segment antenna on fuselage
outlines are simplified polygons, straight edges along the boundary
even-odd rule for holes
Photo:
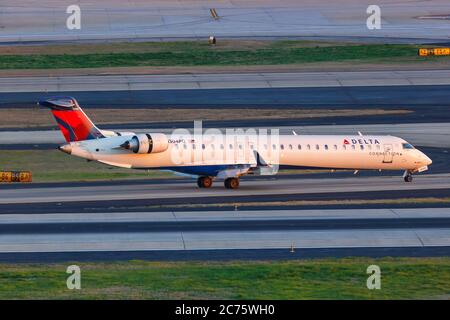
[[[363,136],[363,134],[359,131],[358,130],[358,135],[361,136]]]
[[[297,136],[297,132],[296,134],[295,130],[292,130],[293,135]]]

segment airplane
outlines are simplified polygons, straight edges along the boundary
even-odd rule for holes
[[[337,169],[366,170],[404,170],[403,177],[405,182],[413,182],[412,174],[427,170],[432,161],[429,157],[402,138],[386,135],[313,135],[277,135],[266,137],[260,141],[257,134],[241,135],[243,134],[228,135],[224,141],[213,135],[192,136],[189,132],[168,136],[163,133],[150,133],[118,132],[98,129],[83,111],[76,100],[71,97],[57,97],[37,102],[40,106],[49,107],[67,143],[58,148],[63,152],[89,160],[94,160],[107,165],[124,168],[169,170],[177,173],[196,177],[198,188],[210,188],[215,180],[224,180],[224,186],[229,189],[238,189],[241,176],[252,174],[276,174],[279,166]]]

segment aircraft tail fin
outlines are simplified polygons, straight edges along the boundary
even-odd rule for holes
[[[50,108],[53,115],[57,123],[67,142],[87,140],[102,138],[105,136],[102,133],[93,123],[80,107],[77,101],[71,97],[56,97],[38,102],[39,105]]]

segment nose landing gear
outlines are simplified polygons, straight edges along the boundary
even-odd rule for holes
[[[403,175],[404,181],[407,182],[411,182],[413,181],[413,177],[411,172],[407,170],[406,170]]]

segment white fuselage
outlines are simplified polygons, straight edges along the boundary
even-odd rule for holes
[[[370,169],[424,171],[427,165],[431,164],[431,160],[420,151],[414,148],[405,148],[406,141],[400,138],[392,136],[353,136],[331,135],[279,135],[276,141],[268,141],[264,143],[254,143],[252,139],[237,135],[226,141],[217,142],[213,136],[204,135],[201,140],[192,139],[192,136],[179,136],[175,139],[169,139],[168,149],[160,153],[142,154],[136,154],[118,147],[130,138],[129,136],[119,136],[70,143],[71,154],[92,160],[96,160],[112,165],[129,168],[150,169],[167,168],[175,170],[182,167],[225,165],[247,165],[251,167],[257,166],[256,151],[267,165],[275,165],[345,169]]]

